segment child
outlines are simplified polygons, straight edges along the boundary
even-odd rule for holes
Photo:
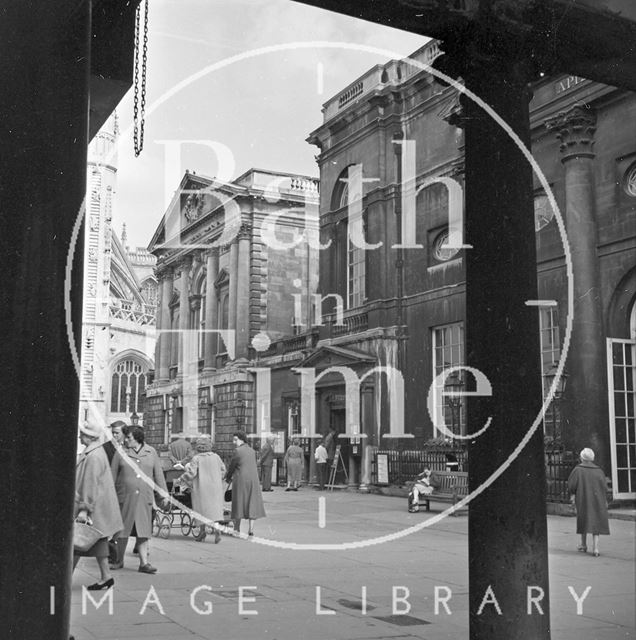
[[[417,477],[411,490],[408,497],[408,512],[419,512],[419,498],[420,494],[425,495],[430,495],[439,484],[433,473],[428,465],[426,465],[421,473]]]

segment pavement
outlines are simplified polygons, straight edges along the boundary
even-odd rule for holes
[[[438,517],[446,505],[432,503],[430,513],[408,514],[404,498],[349,492],[319,492],[307,487],[292,493],[279,488],[263,495],[268,517],[257,521],[254,539],[225,536],[216,546],[211,535],[202,544],[173,527],[167,539],[151,539],[151,561],[159,570],[154,576],[137,573],[138,562],[129,543],[124,569],[114,572],[115,586],[99,609],[83,595],[82,586],[96,582],[99,576],[95,559],[82,559],[73,575],[71,629],[76,640],[130,640],[152,638],[171,640],[355,640],[399,639],[452,640],[468,639],[468,516]],[[611,535],[601,537],[601,557],[576,552],[575,519],[561,516],[548,516],[551,625],[551,640],[615,640],[636,639],[634,604],[636,600],[635,525],[633,520],[611,519]],[[580,597],[590,587],[579,614],[569,587]],[[448,596],[448,611],[441,603],[435,613],[435,590],[441,597]],[[88,592],[99,602],[105,592]]]

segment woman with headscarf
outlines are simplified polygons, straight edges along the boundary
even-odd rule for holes
[[[126,436],[127,449],[116,453],[111,466],[124,525],[121,535],[117,541],[117,562],[110,568],[118,569],[123,567],[124,554],[129,536],[134,535],[137,539],[137,548],[140,561],[139,572],[153,574],[158,570],[148,562],[149,542],[152,532],[152,512],[154,501],[155,485],[167,493],[166,482],[158,455],[154,448],[145,443],[144,429],[136,425]],[[166,499],[161,499],[159,503],[164,504]],[[151,481],[145,480],[144,475]]]
[[[248,535],[253,537],[254,520],[266,516],[264,508],[258,474],[255,451],[247,443],[247,435],[242,431],[238,431],[233,437],[233,442],[236,448],[225,477],[226,482],[232,483],[232,518],[235,524],[235,530],[240,532],[240,519],[248,519],[249,523]]]
[[[214,528],[215,543],[219,543],[221,539],[219,529],[213,524],[223,519],[223,498],[224,494],[223,479],[226,468],[220,457],[212,451],[212,444],[209,438],[200,438],[195,443],[194,449],[196,453],[190,462],[186,464],[185,471],[176,481],[177,483],[191,488],[192,504],[192,509],[206,519],[198,522],[200,526],[200,533],[194,539],[199,542],[203,542],[206,536],[206,522]]]
[[[568,479],[568,489],[575,503],[577,515],[577,532],[581,537],[577,550],[581,552],[587,552],[587,534],[591,532],[593,541],[593,553],[594,557],[599,557],[599,538],[600,534],[609,535],[609,528],[605,474],[601,468],[594,464],[595,453],[591,448],[584,448],[580,454],[580,464],[575,467]]]
[[[297,491],[300,481],[302,473],[304,457],[303,449],[299,445],[299,441],[297,438],[293,438],[284,456],[284,461],[287,471],[287,486],[285,491]]]
[[[110,572],[108,558],[109,554],[108,539],[123,528],[123,524],[108,459],[102,445],[102,431],[97,425],[85,423],[80,429],[80,440],[85,447],[78,457],[76,464],[76,479],[74,512],[75,520],[79,522],[89,522],[104,535],[91,548],[84,552],[74,551],[73,569],[77,564],[81,556],[96,557],[101,575],[101,581],[87,587],[88,590],[108,589],[115,584]]]

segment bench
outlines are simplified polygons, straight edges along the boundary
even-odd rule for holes
[[[455,471],[434,471],[435,480],[439,481],[439,486],[435,487],[432,493],[428,495],[420,495],[419,502],[420,507],[424,502],[428,513],[430,510],[430,501],[447,502],[455,504],[468,494],[468,473]],[[410,486],[412,487],[415,483],[411,481]],[[454,513],[450,515],[456,515],[456,511]]]

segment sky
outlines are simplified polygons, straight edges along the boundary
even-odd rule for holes
[[[146,114],[144,148],[139,157],[134,158],[132,129],[133,95],[132,88],[117,108],[120,129],[117,182],[113,214],[114,228],[119,235],[125,221],[129,247],[148,245],[186,169],[204,176],[234,179],[252,167],[319,177],[315,158],[319,149],[305,141],[309,134],[322,123],[322,105],[374,65],[411,54],[428,40],[422,37],[285,0],[150,0]],[[180,148],[180,166],[165,161],[169,149]],[[209,144],[225,149],[221,163]],[[355,47],[373,47],[389,55],[359,50]],[[196,141],[177,145],[176,140]]]

